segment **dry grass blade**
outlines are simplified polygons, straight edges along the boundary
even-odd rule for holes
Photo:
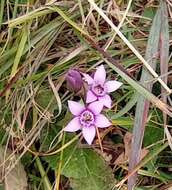
[[[128,14],[130,8],[133,0],[130,0],[128,3],[126,10],[117,28],[118,28],[119,31],[120,29],[124,23],[125,20]],[[107,50],[111,43],[112,43],[116,36],[116,32],[115,32],[107,44],[104,49]]]
[[[165,134],[166,134],[169,145],[169,146],[171,149],[172,151],[172,137],[169,130],[168,131],[168,126],[165,126],[164,131],[165,129]]]
[[[161,6],[162,6],[161,13],[162,11],[161,24],[160,42],[160,66],[162,78],[163,81],[167,84],[168,73],[168,69],[169,51],[169,33],[168,16],[168,12],[166,2],[162,1]],[[172,138],[170,133],[168,129],[167,120],[167,116],[164,112],[163,114],[164,126],[166,136],[168,140],[169,146],[172,150]],[[167,96],[165,93],[163,87],[161,90],[162,94],[162,98],[165,103],[167,102]]]
[[[161,25],[160,42],[160,63],[161,75],[163,75],[162,80],[164,80],[165,83],[167,83],[168,62],[169,58],[169,32],[168,17],[168,13],[167,6],[165,1],[162,1],[161,6],[162,6],[161,11],[162,16],[161,17]],[[163,96],[164,103],[166,100],[166,96],[161,95]],[[162,93],[165,93],[163,87],[162,89]]]
[[[137,103],[135,115],[135,120],[133,130],[132,148],[131,153],[129,160],[129,171],[131,171],[140,160],[142,142],[144,136],[145,126],[147,122],[148,112],[149,114],[149,108],[150,102],[142,96],[139,96]],[[149,62],[150,65],[155,71],[156,67],[156,61],[157,63],[156,55],[158,55],[161,24],[161,7],[160,7],[157,12],[154,18],[153,23],[151,28],[148,42],[146,52],[145,59],[150,61]],[[151,75],[144,69],[142,71],[141,78],[141,82],[150,92],[152,89],[152,83],[147,83],[147,81],[151,81],[153,79]],[[128,189],[131,190],[133,189],[136,183],[137,175],[136,173],[128,179]]]
[[[168,16],[168,12],[166,2],[162,1],[161,6],[162,6],[161,13],[162,11],[161,24],[160,42],[160,67],[162,78],[163,81],[167,84],[168,73],[168,69],[169,51],[169,33]],[[162,98],[165,103],[167,101],[167,97],[163,88],[161,90],[162,94]],[[166,117],[164,114],[164,121],[166,124]]]
[[[62,109],[62,105],[61,100],[56,87],[55,86],[49,73],[48,77],[49,83],[55,96],[57,102],[58,108],[58,112],[57,116],[59,116],[61,113]],[[63,78],[61,85],[62,84],[64,80]]]

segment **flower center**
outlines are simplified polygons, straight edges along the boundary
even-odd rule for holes
[[[97,84],[92,86],[92,91],[95,95],[100,96],[104,96],[106,94],[106,90],[105,90],[104,86],[100,85],[101,84]]]
[[[94,124],[94,119],[95,121],[93,113],[91,111],[87,110],[85,110],[85,112],[84,110],[80,116],[80,121],[81,125],[85,127],[89,127]]]

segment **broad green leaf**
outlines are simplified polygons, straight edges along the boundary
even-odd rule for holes
[[[70,183],[74,190],[111,190],[115,181],[111,168],[107,165],[100,155],[99,155],[94,151],[90,149],[86,149],[78,148],[75,143],[64,150],[63,154],[63,158],[61,174],[69,178],[69,179],[71,183]],[[46,160],[52,168],[52,169],[56,169],[59,161],[59,155],[54,155],[56,156],[50,156],[46,158]]]
[[[84,160],[83,160],[85,164],[84,166],[86,167],[87,176],[80,178],[76,179],[72,178],[71,181],[71,186],[72,186],[74,190],[111,190],[115,181],[113,178],[112,171],[105,165],[104,161],[99,158],[97,154],[90,150],[87,150],[83,151]]]

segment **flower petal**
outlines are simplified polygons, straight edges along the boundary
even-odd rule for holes
[[[94,80],[93,79],[90,75],[83,73],[81,74],[84,76],[84,80],[90,85],[93,84]]]
[[[98,101],[94,101],[96,102],[91,103],[88,105],[88,109],[93,112],[93,114],[97,115],[100,114],[101,110],[102,112],[103,106],[102,102]]]
[[[93,101],[97,100],[97,97],[93,94],[91,90],[90,89],[87,93],[86,99],[86,103],[95,102]]]
[[[122,83],[114,80],[112,81],[108,81],[105,83],[106,89],[107,87],[107,92],[109,93],[114,91],[118,89],[122,84]]]
[[[86,140],[89,145],[91,145],[93,140],[94,140],[96,134],[96,130],[94,126],[89,126],[91,127],[83,127],[82,130],[83,136],[85,140]]]
[[[99,83],[103,85],[105,83],[106,77],[106,73],[105,69],[103,65],[102,65],[98,67],[94,75],[94,81]]]
[[[109,95],[106,94],[105,96],[101,97],[98,98],[98,99],[105,107],[110,108],[111,108],[112,101]]]
[[[74,132],[80,129],[81,129],[81,125],[80,124],[79,119],[80,118],[77,117],[73,118],[63,130],[66,131],[70,132]]]
[[[95,121],[95,125],[100,128],[110,127],[108,126],[112,125],[108,119],[102,114],[98,114],[100,115],[97,115]]]
[[[78,116],[85,108],[85,106],[77,102],[73,101],[68,101],[68,106],[70,110],[73,115]]]

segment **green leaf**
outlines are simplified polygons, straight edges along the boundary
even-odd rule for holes
[[[152,19],[154,18],[156,11],[156,9],[152,7],[148,7],[146,8],[145,8],[142,16],[145,17]],[[141,22],[144,22],[146,20],[144,19],[140,19]]]
[[[163,139],[164,137],[164,129],[158,126],[151,121],[149,121],[146,125],[146,129],[144,134],[144,138],[143,141],[144,147],[152,144],[157,142],[158,141]],[[111,123],[112,121],[113,125],[117,125],[128,130],[128,131],[132,132],[133,128],[134,121],[131,118],[127,117],[121,117],[116,119],[114,116],[109,117],[111,118]]]
[[[78,148],[75,143],[64,150],[63,155],[62,167],[61,174],[69,178],[70,182],[71,185],[74,190],[109,190],[113,187],[114,183],[114,177],[111,169],[100,156],[94,151],[90,149],[86,149]],[[46,158],[46,160],[49,164],[51,168],[55,170],[59,161],[59,155],[54,155],[56,156],[50,156]]]
[[[53,113],[56,108],[57,108],[57,104],[52,91],[47,89],[41,89],[38,93],[37,97],[36,95],[36,100],[39,105],[40,106],[44,109],[47,109],[48,106],[48,111],[52,113]]]
[[[154,124],[148,123],[146,127],[146,128],[143,141],[144,147],[150,145],[159,141],[163,139],[164,137],[164,132],[163,128],[158,127],[156,124]]]

